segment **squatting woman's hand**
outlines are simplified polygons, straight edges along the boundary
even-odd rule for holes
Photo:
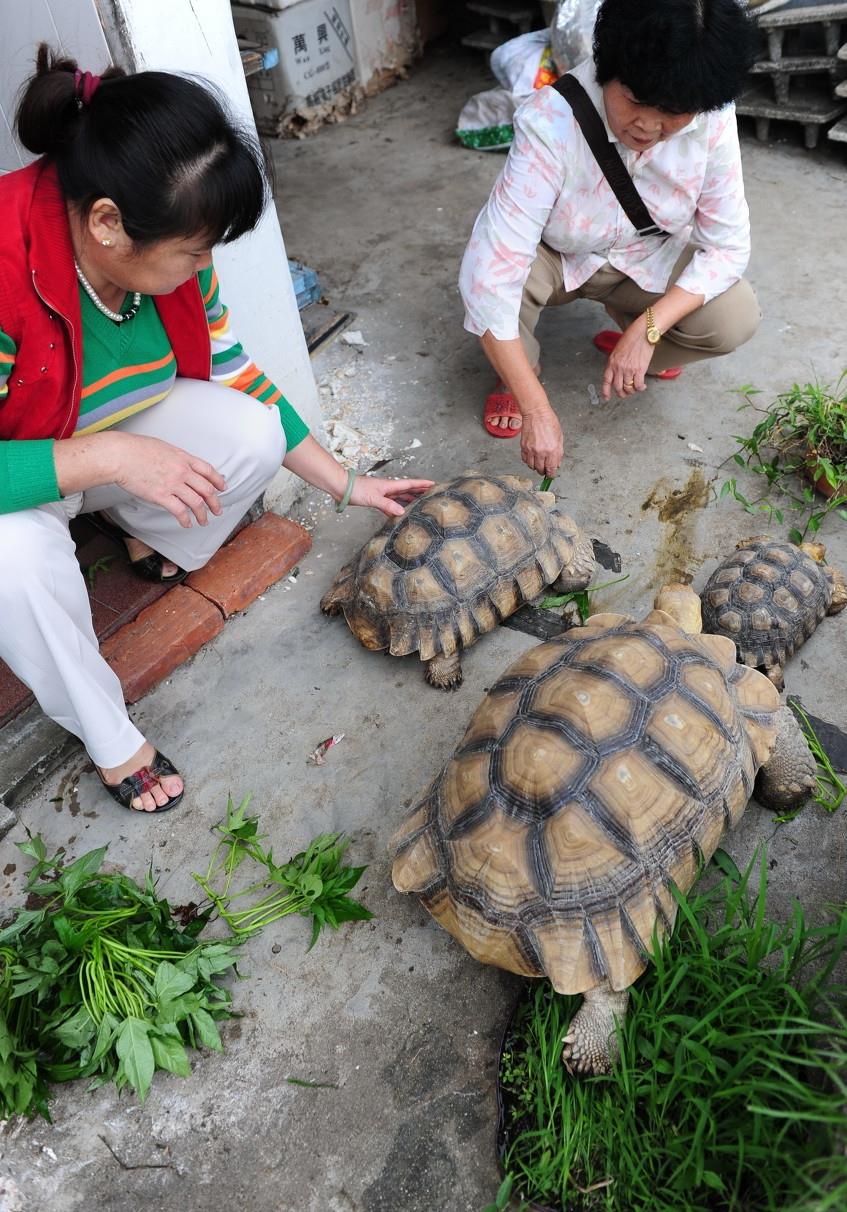
[[[114,481],[132,495],[164,508],[174,515],[182,527],[189,528],[195,520],[201,525],[207,525],[209,511],[217,516],[223,511],[217,493],[226,489],[225,480],[213,466],[204,460],[166,442],[152,437],[117,433],[111,436],[121,439]]]
[[[645,376],[655,349],[647,340],[644,319],[640,317],[623,332],[617,344],[609,357],[602,384],[602,395],[605,400],[609,400],[613,390],[620,399],[626,399],[636,391],[643,391],[645,387]]]
[[[542,476],[555,476],[562,460],[564,451],[564,437],[559,420],[551,407],[547,406],[542,409],[522,410],[521,447],[521,456],[526,466]]]
[[[350,499],[350,504],[372,507],[378,509],[388,517],[401,516],[404,511],[404,507],[433,486],[434,481],[428,480],[394,479],[379,478],[363,475],[357,476]]]

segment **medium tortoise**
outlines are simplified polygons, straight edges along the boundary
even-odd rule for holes
[[[321,601],[321,610],[330,615],[343,612],[350,629],[366,648],[403,656],[417,651],[427,663],[425,678],[432,685],[446,690],[462,684],[460,653],[552,583],[563,592],[587,587],[595,568],[591,541],[581,536],[575,523],[555,508],[555,494],[533,490],[532,481],[509,475],[487,475],[471,472],[432,487],[398,519],[390,519],[341,571]]]
[[[736,662],[734,645],[724,637],[698,634],[701,612],[696,594],[684,585],[663,589],[652,612],[640,623],[625,615],[598,614],[583,627],[532,648],[511,665],[482,700],[452,758],[420,798],[394,836],[392,878],[398,891],[416,893],[432,916],[477,959],[529,977],[548,976],[558,993],[585,995],[565,1041],[564,1059],[578,1071],[607,1069],[615,1046],[614,1018],[625,1014],[629,987],[647,967],[655,928],[660,937],[671,930],[678,907],[670,885],[688,890],[726,832],[744,813],[758,772],[757,796],[773,808],[800,803],[814,784],[816,767],[795,719],[768,678]]]
[[[702,591],[703,628],[706,632],[726,635],[736,644],[738,659],[766,674],[780,690],[783,686],[783,665],[812,633],[825,615],[838,613],[847,603],[847,590],[842,574],[823,564],[825,549],[820,543],[805,543],[799,546],[754,536],[739,543],[734,554],[726,558],[713,572]]]

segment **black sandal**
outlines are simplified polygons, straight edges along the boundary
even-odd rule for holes
[[[176,573],[164,577],[162,570],[165,562],[171,562],[157,552],[153,552],[134,560],[129,557],[128,549],[126,549],[128,561],[134,572],[142,579],[167,586],[171,586],[182,582],[188,575],[188,571],[178,567]],[[87,516],[94,527],[113,539],[120,540],[124,546],[127,539],[135,538],[101,513],[93,513]]]
[[[132,800],[151,791],[164,775],[181,777],[169,759],[157,750],[151,762],[125,778],[117,785],[108,784],[96,764],[95,769],[104,788],[117,803],[137,815],[152,815],[168,811],[178,806],[184,798],[184,790],[174,797],[170,797],[164,805],[158,806],[152,811],[132,808]]]

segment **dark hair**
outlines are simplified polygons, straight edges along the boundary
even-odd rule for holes
[[[639,102],[674,113],[693,113],[719,109],[733,100],[742,90],[745,78],[755,56],[758,36],[754,22],[736,0],[602,0],[594,30],[593,51],[597,80],[601,85],[617,80],[629,89]]]
[[[235,125],[220,99],[207,86],[174,74],[149,71],[127,76],[120,68],[108,68],[88,104],[77,100],[76,62],[56,56],[44,43],[38,49],[37,70],[24,87],[15,122],[20,140],[31,152],[48,156],[55,164],[63,194],[84,218],[97,198],[110,197],[120,211],[125,232],[139,246],[170,237],[202,235],[212,244],[231,242],[256,226],[269,195],[269,166],[257,139]]]

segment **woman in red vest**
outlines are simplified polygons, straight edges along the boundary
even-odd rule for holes
[[[256,141],[234,126],[217,97],[198,84],[168,73],[146,72],[128,76],[113,67],[100,79],[42,48],[16,117],[19,139],[39,160],[0,179],[0,602],[0,657],[31,687],[45,713],[81,738],[108,792],[125,807],[150,813],[173,808],[183,797],[182,777],[129,720],[118,679],[100,655],[84,580],[68,530],[72,517],[93,512],[124,536],[133,565],[140,575],[172,584],[203,564],[216,552],[281,465],[330,494],[340,505],[368,505],[391,516],[431,482],[355,477],[325,452],[281,392],[252,363],[230,329],[210,258],[213,246],[234,240],[255,226],[270,195],[265,162]]]

